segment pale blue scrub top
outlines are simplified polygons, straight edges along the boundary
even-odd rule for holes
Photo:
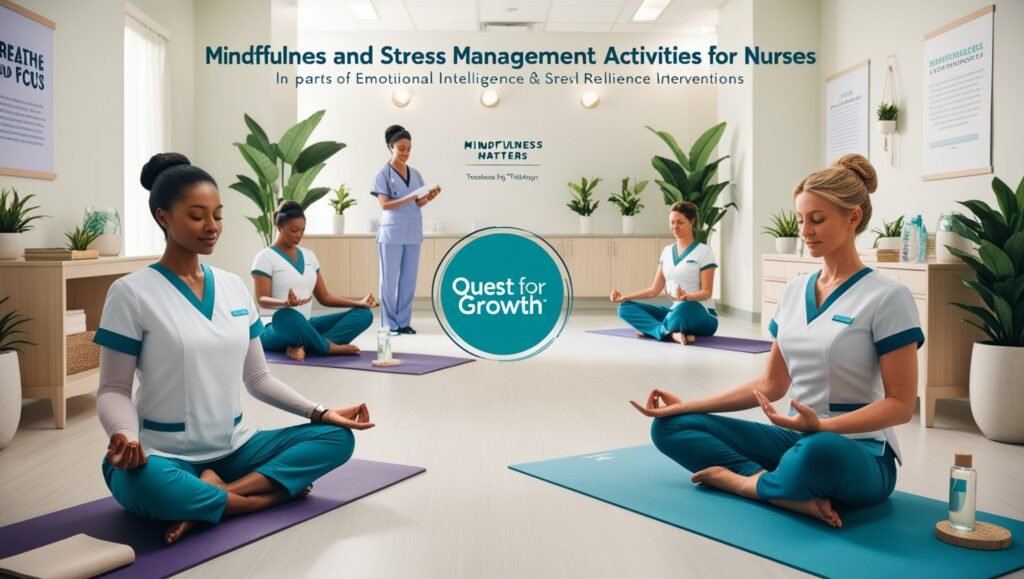
[[[421,244],[423,239],[423,229],[421,208],[414,202],[410,202],[398,208],[383,211],[377,238],[377,243],[394,244]],[[407,165],[408,182],[388,163],[376,173],[371,194],[375,196],[386,195],[392,200],[402,198],[426,184],[418,171]]]

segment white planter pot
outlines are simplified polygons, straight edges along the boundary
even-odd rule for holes
[[[580,226],[580,233],[585,235],[592,233],[592,216],[579,216]]]
[[[635,223],[634,216],[622,216],[622,233],[629,235],[635,233]]]
[[[881,133],[886,135],[895,133],[897,121],[893,120],[878,120],[878,128]]]
[[[797,252],[799,238],[795,237],[779,237],[775,239],[775,244],[776,252],[782,254],[796,254]]]
[[[332,230],[333,234],[338,235],[344,234],[345,222],[345,215],[333,214]]]
[[[0,352],[0,450],[6,447],[14,436],[20,421],[22,402],[22,394],[18,353],[14,351]]]
[[[102,234],[87,247],[90,249],[94,249],[98,251],[100,256],[119,256],[122,246],[122,234]]]
[[[946,246],[949,246],[967,253],[973,253],[970,240],[954,232],[938,232],[936,235],[936,258],[938,262],[949,263],[954,263],[962,260],[951,253]]]
[[[898,251],[901,249],[902,239],[899,237],[881,237],[878,241],[876,249],[889,250],[894,250]]]
[[[992,440],[1019,444],[1024,442],[1024,388],[1020,379],[1024,372],[1024,347],[997,346],[979,342],[973,345],[969,381],[971,410],[977,424],[986,437]]]
[[[24,234],[20,233],[0,233],[0,260],[13,260],[22,257],[23,253],[23,238]]]

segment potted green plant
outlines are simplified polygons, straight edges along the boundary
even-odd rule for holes
[[[34,345],[34,343],[23,339],[22,335],[27,333],[19,327],[32,320],[15,310],[11,310],[0,317],[0,451],[12,440],[20,421],[22,402],[22,393],[18,353],[20,352],[19,345]],[[0,299],[0,305],[4,304],[10,296]]]
[[[783,210],[772,215],[770,226],[762,226],[762,233],[769,235],[775,238],[775,244],[776,252],[782,254],[797,254],[799,235],[799,229],[796,214],[792,211]]]
[[[9,190],[5,188],[0,191],[0,260],[11,260],[21,258],[24,252],[23,234],[33,228],[32,222],[45,216],[32,214],[40,207],[36,206],[27,206],[28,201],[35,196],[30,194],[22,198],[14,187]]]
[[[325,113],[322,109],[288,129],[277,143],[272,143],[263,129],[249,115],[244,115],[244,120],[250,131],[244,142],[234,143],[245,161],[255,173],[256,179],[245,175],[237,175],[238,181],[229,186],[249,198],[260,209],[257,217],[247,217],[267,247],[273,242],[273,213],[281,201],[292,200],[299,202],[306,209],[331,191],[326,187],[312,187],[313,182],[324,167],[327,160],[347,145],[333,141],[321,141],[306,147],[305,144]]]
[[[731,202],[723,206],[716,206],[718,197],[730,182],[714,183],[718,164],[729,156],[725,156],[709,162],[710,155],[718,145],[727,124],[723,122],[707,130],[695,142],[688,155],[679,147],[675,139],[669,133],[645,127],[664,141],[673,153],[674,159],[658,156],[652,157],[652,164],[663,179],[655,180],[661,188],[666,205],[671,205],[679,201],[687,201],[697,205],[699,213],[698,221],[694,229],[695,240],[707,243],[716,226],[724,216],[728,208],[737,206]]]
[[[975,342],[972,351],[969,386],[972,413],[981,431],[991,440],[1024,444],[1024,390],[1021,386],[1021,378],[1024,374],[1024,178],[1020,181],[1015,192],[997,177],[991,182],[998,204],[998,210],[979,200],[959,202],[974,214],[974,218],[958,214],[950,216],[958,233],[979,246],[977,256],[950,245],[946,248],[974,269],[976,277],[962,282],[979,296],[984,306],[958,303],[952,304],[974,315],[964,321],[980,329],[989,339]]]
[[[120,254],[122,243],[121,226],[119,214],[115,208],[109,207],[105,210],[98,210],[91,206],[86,208],[83,221],[83,228],[88,231],[97,235],[96,239],[89,245],[89,249],[94,249],[98,251],[100,256],[116,256]]]
[[[580,223],[580,234],[588,234],[592,233],[592,215],[598,206],[599,201],[593,199],[593,191],[602,179],[600,178],[595,178],[589,181],[583,177],[580,183],[569,182],[568,185],[572,191],[572,199],[567,205],[570,209],[579,215]]]
[[[344,224],[345,226],[344,211],[358,203],[350,194],[350,189],[343,183],[334,190],[335,198],[329,200],[329,205],[334,209],[333,222],[333,233],[338,235],[344,234]]]
[[[887,103],[883,101],[879,105],[877,109],[878,126],[881,133],[886,135],[895,133],[898,116],[898,109],[894,102]]]
[[[85,251],[89,249],[89,245],[100,236],[78,225],[73,231],[64,233],[67,239],[66,248],[73,251]]]
[[[623,178],[620,191],[611,195],[607,200],[618,207],[622,216],[622,230],[623,234],[633,234],[635,230],[634,218],[645,207],[641,201],[641,194],[648,184],[647,180],[636,182],[632,190],[629,186],[629,178]]]
[[[901,246],[904,217],[901,216],[891,222],[883,220],[882,228],[872,228],[871,232],[876,234],[876,238],[873,247],[877,249],[888,250],[900,250]]]

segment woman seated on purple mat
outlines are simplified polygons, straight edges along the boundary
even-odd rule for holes
[[[899,449],[893,427],[910,421],[915,410],[917,378],[917,350],[925,340],[910,289],[864,266],[856,252],[855,237],[867,227],[872,212],[869,194],[878,186],[875,170],[866,158],[853,154],[841,157],[831,167],[814,172],[796,186],[794,196],[801,234],[812,256],[823,258],[822,271],[792,279],[783,291],[769,329],[776,339],[761,377],[712,396],[689,402],[663,390],[652,390],[645,406],[630,402],[642,414],[653,417],[652,438],[657,448],[693,474],[690,480],[751,499],[760,500],[819,519],[836,528],[843,524],[834,503],[850,506],[866,506],[884,501],[894,490]],[[760,406],[773,424],[765,424],[718,415]],[[787,415],[778,414],[772,404],[789,393],[793,410]]]
[[[222,516],[258,511],[294,497],[306,496],[313,481],[348,461],[354,450],[353,430],[374,427],[365,404],[329,410],[306,399],[269,374],[259,338],[263,325],[246,287],[238,276],[200,263],[199,255],[211,255],[220,235],[222,204],[214,178],[178,153],[156,154],[142,169],[141,184],[150,191],[149,206],[168,243],[159,262],[116,280],[110,287],[95,340],[101,347],[97,408],[100,421],[110,439],[102,470],[113,497],[126,509],[142,517],[172,522],[164,535],[167,543],[175,542],[196,522],[218,523]],[[308,419],[312,423],[263,432],[243,424],[239,398],[241,382],[255,399]],[[132,401],[133,379],[138,374],[139,384],[136,400]]]
[[[637,331],[637,337],[647,336],[656,340],[671,339],[683,345],[693,343],[697,336],[712,336],[718,329],[718,319],[712,296],[716,265],[713,249],[694,239],[693,229],[699,217],[697,205],[687,202],[677,202],[669,210],[669,224],[676,241],[662,250],[654,280],[650,287],[624,296],[616,289],[611,291],[610,300],[619,304],[618,315]],[[671,307],[639,303],[631,300],[656,298],[664,291],[674,303]]]

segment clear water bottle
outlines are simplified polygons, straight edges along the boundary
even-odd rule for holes
[[[386,361],[391,359],[391,348],[389,331],[385,328],[381,327],[378,332],[377,337],[377,361]]]
[[[972,465],[972,455],[967,453],[956,453],[954,465],[950,468],[949,516],[950,526],[960,531],[974,531],[976,524],[976,494],[977,474]]]

